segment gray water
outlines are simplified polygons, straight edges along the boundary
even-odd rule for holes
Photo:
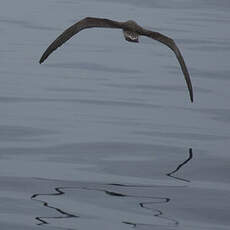
[[[88,229],[122,229],[199,229],[229,229],[230,221],[230,153],[230,109],[229,105],[230,93],[230,70],[229,66],[230,54],[230,2],[226,0],[190,0],[154,1],[144,0],[140,1],[66,0],[2,0],[0,10],[0,64],[0,224],[0,229],[6,230],[61,229],[65,230]],[[38,65],[40,57],[49,44],[67,27],[86,16],[105,17],[121,21],[132,19],[149,29],[158,31],[174,38],[182,52],[190,72],[194,89],[194,104],[190,103],[184,79],[174,54],[166,47],[155,41],[142,37],[139,44],[133,44],[125,41],[120,31],[107,29],[93,29],[83,31],[52,54],[44,64]]]

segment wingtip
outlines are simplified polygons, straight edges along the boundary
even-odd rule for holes
[[[193,95],[193,91],[191,89],[190,96],[191,103],[195,102],[194,101]]]
[[[42,64],[44,61],[42,58],[39,60],[39,64]]]
[[[41,64],[45,61],[48,56],[47,57],[46,52],[44,52],[39,61],[40,65]]]

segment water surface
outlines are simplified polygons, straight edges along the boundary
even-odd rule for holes
[[[230,172],[229,143],[230,135],[229,82],[229,39],[230,5],[229,1],[182,1],[174,0],[167,3],[160,1],[118,1],[88,0],[84,1],[44,0],[37,1],[22,0],[17,2],[3,0],[0,10],[0,28],[1,34],[0,57],[1,64],[0,93],[0,206],[0,224],[3,230],[60,229],[154,229],[229,229]],[[194,89],[194,104],[190,103],[184,79],[174,54],[167,48],[155,41],[142,37],[139,45],[126,42],[119,30],[95,29],[83,31],[52,54],[43,65],[38,64],[41,55],[48,45],[67,27],[86,16],[106,17],[122,21],[132,19],[149,29],[156,30],[174,38],[182,52],[190,72]]]

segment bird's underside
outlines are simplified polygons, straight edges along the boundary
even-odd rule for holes
[[[45,51],[42,56],[39,62],[40,64],[44,62],[53,51],[55,50],[77,33],[84,29],[96,27],[122,29],[125,39],[130,42],[139,42],[139,36],[146,36],[158,41],[164,44],[170,48],[175,54],[178,60],[185,78],[186,82],[189,92],[191,102],[193,102],[193,90],[192,85],[189,74],[182,55],[179,50],[174,41],[170,38],[160,33],[144,29],[144,28],[140,26],[135,22],[130,20],[125,22],[120,22],[102,18],[98,18],[86,17],[65,30],[61,35],[57,37],[55,41],[53,41]]]
[[[123,33],[126,40],[130,42],[134,42],[138,43],[139,42],[139,38],[137,33],[127,30],[123,30]]]

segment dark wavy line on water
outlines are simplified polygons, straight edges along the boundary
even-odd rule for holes
[[[230,109],[222,108],[216,108],[218,109],[210,108],[191,108],[175,106],[168,106],[170,105],[164,106],[165,105],[138,102],[134,101],[122,100],[102,100],[88,99],[66,98],[40,98],[22,97],[4,96],[0,96],[0,103],[42,103],[51,103],[58,102],[73,103],[86,104],[104,106],[113,106],[136,107],[148,109],[164,109],[168,111],[170,109],[175,110],[190,111],[188,112],[200,113],[208,115],[211,119],[224,122],[229,122],[230,118]]]
[[[109,65],[104,65],[96,63],[84,62],[65,63],[61,62],[63,63],[51,64],[46,64],[46,67],[60,68],[75,69],[82,69],[91,71],[96,72],[94,71],[105,72],[118,73],[141,74],[141,71],[136,69],[136,70],[124,68],[112,67],[107,66]]]
[[[58,28],[53,27],[49,26],[39,25],[35,23],[33,23],[30,21],[26,21],[17,19],[17,20],[12,18],[0,17],[0,23],[8,24],[9,25],[13,25],[29,29],[43,30],[54,31],[60,31],[60,29]]]
[[[167,220],[173,222],[173,223],[171,226],[175,227],[179,225],[179,221],[175,219],[166,217],[162,211],[161,210],[148,207],[148,205],[152,205],[157,204],[154,202],[141,202],[139,203],[140,207],[141,207],[145,209],[150,210],[153,212],[158,212],[152,216],[154,216],[165,220]],[[175,179],[178,180],[186,182],[190,182],[190,180],[185,179],[181,177],[176,176],[172,175],[175,174],[177,172],[190,161],[193,157],[193,155],[192,148],[189,148],[189,154],[188,158],[178,165],[175,170],[172,171],[166,174],[166,175]],[[140,226],[154,226],[149,224],[144,224],[132,222],[122,222],[129,225],[130,225],[134,228]],[[167,203],[171,200],[168,198],[165,203]]]
[[[75,103],[92,104],[97,105],[116,106],[132,106],[136,107],[153,108],[167,108],[169,107],[154,104],[146,103],[142,103],[133,101],[129,101],[113,100],[101,100],[89,99],[85,99],[67,98],[69,99],[61,98],[39,98],[19,97],[13,97],[1,96],[0,99],[0,103],[21,103],[48,102],[58,102]]]
[[[49,203],[40,199],[36,199],[37,197],[42,196],[55,196],[64,195],[64,192],[59,189],[60,188],[55,188],[56,193],[39,194],[33,194],[31,197],[32,200],[35,200],[41,203],[42,203],[43,206],[54,210],[58,213],[62,215],[60,216],[48,217],[47,215],[46,217],[40,216],[34,218],[40,222],[36,225],[40,225],[49,224],[49,222],[45,220],[48,219],[54,219],[71,218],[77,218],[80,216],[72,214],[62,210],[62,209],[49,205]]]
[[[229,140],[230,138],[229,136],[227,136],[221,135],[223,136],[208,133],[204,134],[196,132],[170,132],[152,131],[141,131],[143,132],[138,131],[138,133],[136,130],[135,134],[143,135],[148,136],[154,136],[168,138],[176,138],[182,140],[180,139],[193,140],[206,140],[210,141],[215,140]]]
[[[40,194],[38,193],[31,196],[31,199],[40,202],[45,207],[56,210],[57,213],[62,214],[59,216],[53,216],[55,217],[47,216],[39,216],[34,218],[38,221],[40,222],[36,225],[40,225],[49,224],[48,219],[61,219],[74,218],[78,218],[82,217],[79,215],[75,215],[62,210],[60,208],[49,205],[49,203],[43,200],[39,199],[37,199],[37,197],[42,196],[56,196],[63,195],[65,194],[65,190],[71,190],[75,189],[82,190],[87,190],[103,192],[107,195],[117,197],[127,197],[145,199],[153,199],[156,201],[148,202],[152,204],[166,203],[170,201],[170,198],[164,197],[144,196],[133,195],[122,193],[115,192],[111,190],[106,189],[102,189],[92,188],[81,186],[83,187],[57,187],[53,190],[57,191],[53,193],[42,193]],[[143,201],[138,204],[142,207]],[[121,223],[128,224],[126,223],[128,222],[124,221]],[[108,186],[108,184],[104,184],[104,186]],[[165,218],[169,220],[171,219],[167,218]],[[112,185],[115,186],[116,188],[116,185]],[[125,187],[125,185],[122,186]],[[143,208],[145,208],[144,205]],[[157,212],[159,212],[158,209]],[[156,216],[158,215],[153,215]]]
[[[166,227],[175,227],[179,225],[179,221],[176,220],[171,218],[165,217],[162,211],[158,209],[153,209],[146,206],[149,205],[156,204],[153,202],[142,202],[138,204],[143,208],[149,210],[153,212],[157,212],[156,213],[152,215],[155,217],[160,218],[164,220],[167,220],[173,223],[173,224],[169,226],[169,225]],[[134,228],[140,226],[148,226],[152,227],[155,226],[159,226],[163,227],[162,225],[154,224],[155,225],[151,224],[145,224],[141,223],[127,222],[125,221],[122,223],[130,225]],[[166,201],[167,202],[171,201],[170,200]]]
[[[189,155],[187,159],[177,166],[175,170],[171,171],[172,172],[165,174],[168,176],[181,181],[190,182],[190,180],[182,178],[182,177],[175,176],[172,174],[174,174],[180,170],[181,168],[182,167],[188,163],[193,157],[192,147],[191,149],[190,147],[189,151]]]
[[[142,93],[146,93],[158,91],[164,91],[168,92],[171,91],[176,92],[180,91],[182,92],[186,92],[187,90],[184,86],[176,85],[159,85],[139,84],[129,84],[125,83],[121,84],[115,83],[104,83],[103,85],[107,87],[120,88],[124,89],[137,90],[142,90],[141,94]],[[196,92],[198,91],[204,93],[210,93],[214,92],[210,89],[207,89],[197,86],[193,88]]]
[[[36,199],[40,196],[58,196],[66,194],[65,190],[80,190],[97,191],[102,192],[109,196],[116,197],[127,198],[127,197],[143,199],[150,199],[155,201],[138,202],[138,204],[141,208],[149,210],[154,213],[153,216],[171,222],[171,225],[167,224],[167,227],[174,227],[179,225],[179,221],[169,217],[165,216],[163,212],[159,209],[155,209],[147,206],[150,205],[168,203],[170,202],[170,198],[166,197],[144,196],[132,195],[124,193],[113,191],[112,189],[96,188],[91,188],[87,186],[83,186],[79,187],[75,186],[76,187],[58,187],[54,188],[55,192],[51,193],[37,193],[31,196],[31,199],[40,202],[44,207],[52,209],[56,211],[60,216],[38,216],[34,218],[40,222],[36,225],[40,225],[49,224],[48,219],[58,219],[77,218],[81,218],[81,216],[70,213],[63,210],[57,207],[49,205],[49,203],[41,199]],[[168,176],[178,180],[186,182],[190,182],[189,180],[179,177],[172,175],[177,172],[190,161],[193,157],[192,148],[189,149],[189,154],[188,158],[178,165],[176,169],[166,174]],[[147,185],[123,184],[110,183],[112,184],[98,184],[101,186],[106,186],[136,188],[152,188],[160,186]],[[160,226],[156,224],[151,224],[137,223],[130,221],[122,221],[122,223],[130,225],[133,227],[144,226],[154,227],[155,226]],[[183,186],[174,186],[177,187],[185,187]],[[173,185],[169,187],[174,187]],[[159,225],[162,226],[164,225]]]

